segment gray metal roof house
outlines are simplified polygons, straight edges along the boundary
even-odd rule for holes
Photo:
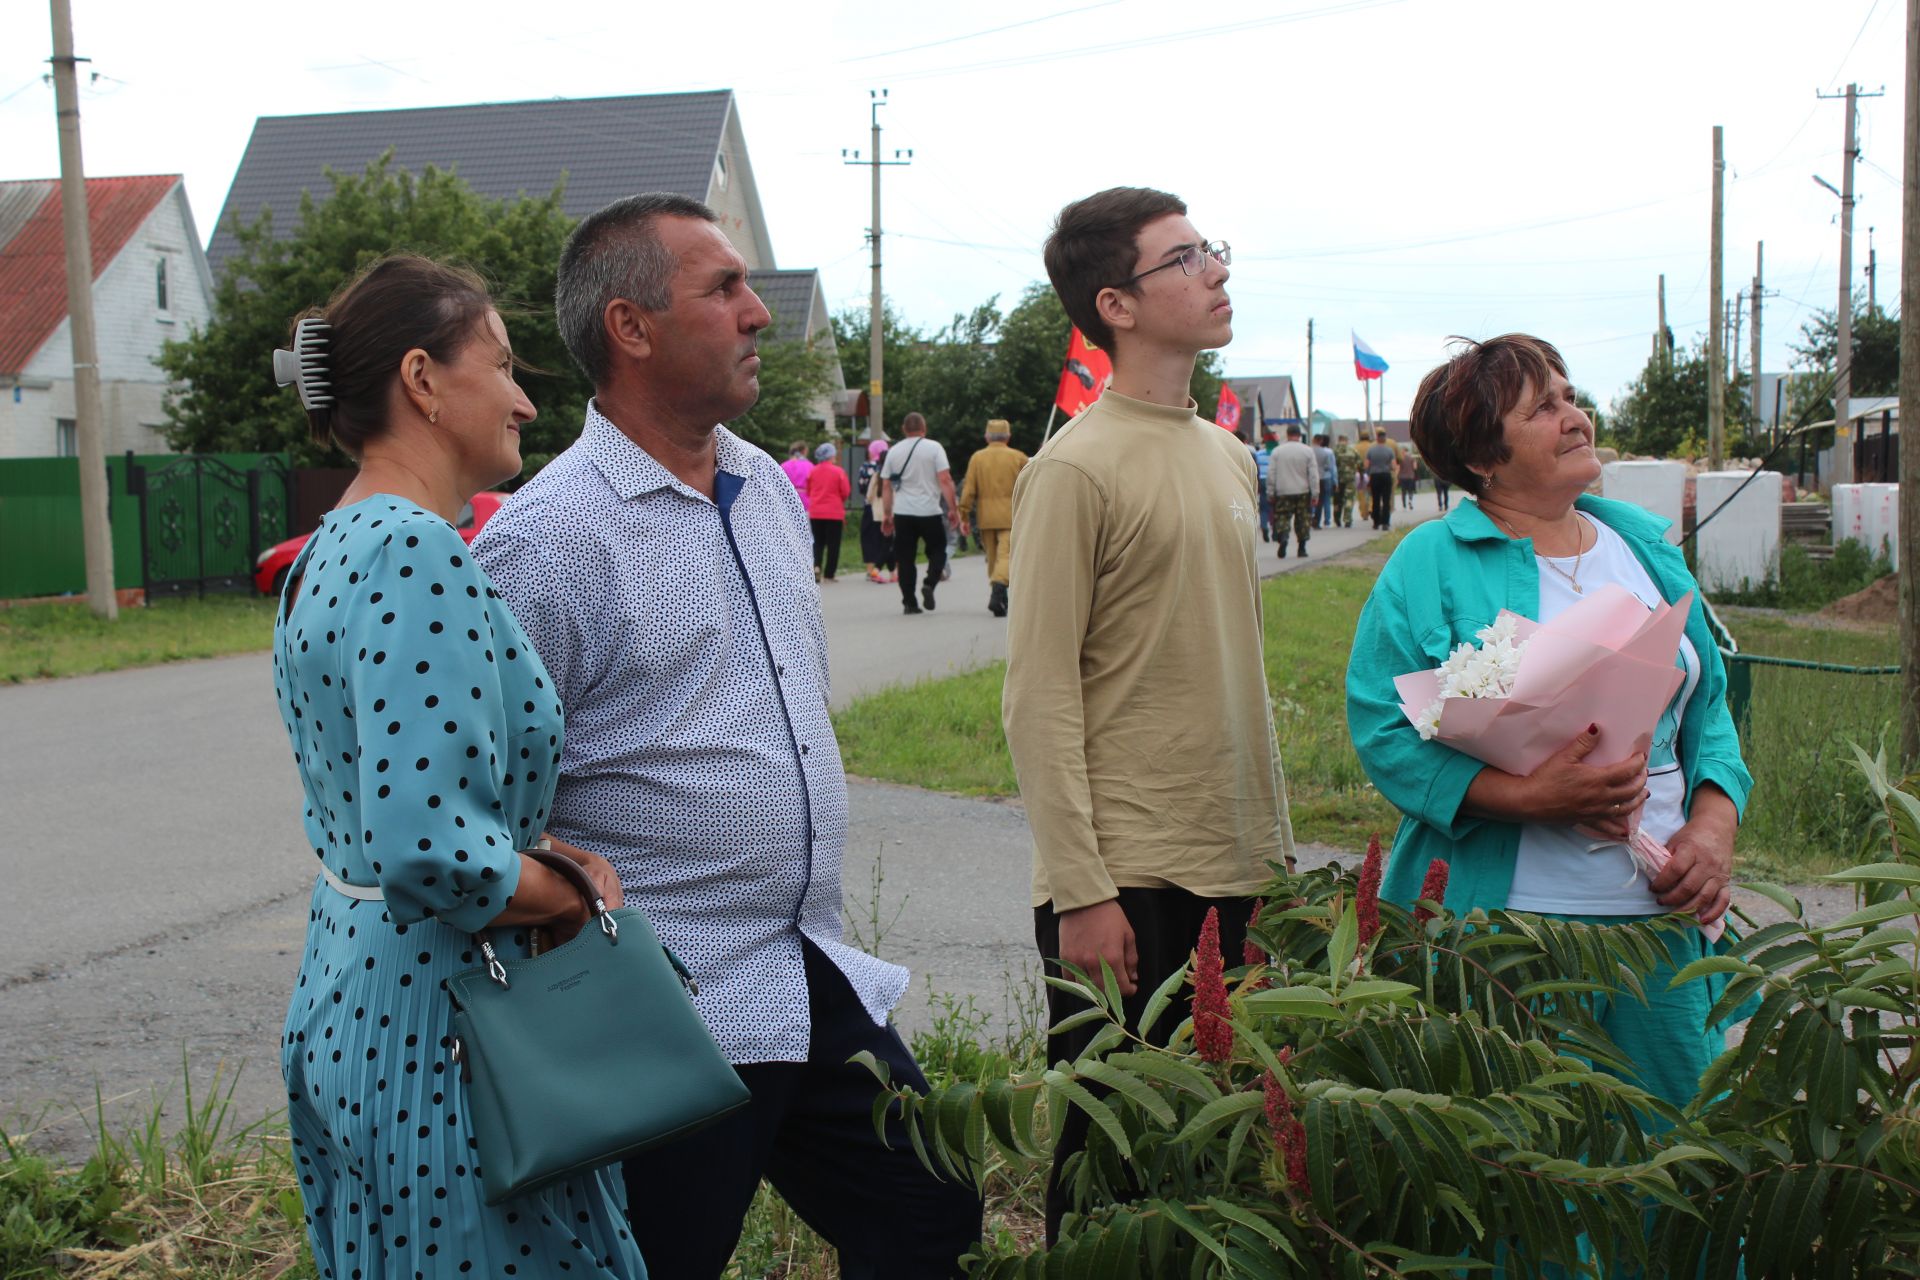
[[[292,234],[302,192],[326,193],[325,169],[357,173],[392,148],[395,167],[416,172],[428,165],[453,170],[479,194],[501,199],[549,192],[564,178],[564,212],[578,218],[622,196],[644,191],[673,191],[702,201],[720,214],[720,225],[751,268],[750,284],[776,314],[780,337],[834,341],[817,270],[778,270],[732,90],[519,102],[259,118],[227,196],[207,256],[216,276],[237,250],[233,221],[250,224],[271,208],[276,237]]]

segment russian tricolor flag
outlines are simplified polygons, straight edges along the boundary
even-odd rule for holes
[[[1388,370],[1389,365],[1374,349],[1350,331],[1354,352],[1354,359],[1356,378],[1360,380],[1378,379]]]

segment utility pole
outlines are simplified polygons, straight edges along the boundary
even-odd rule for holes
[[[1762,314],[1764,241],[1756,245],[1756,266],[1750,294],[1751,316],[1751,364],[1750,401],[1751,420],[1756,439],[1764,426],[1760,402],[1760,387],[1762,375]]]
[[[1899,399],[1902,424],[1911,431],[1920,420],[1920,95],[1912,87],[1920,81],[1920,0],[1908,0],[1906,30],[1903,190]],[[1905,769],[1910,772],[1920,768],[1920,443],[1904,439],[1900,455],[1899,535],[1903,541],[1899,581],[1900,631],[1903,676],[1902,741]]]
[[[1724,163],[1722,126],[1715,125],[1712,134],[1712,178],[1710,260],[1711,322],[1709,327],[1708,378],[1708,436],[1709,470],[1718,471],[1723,467],[1725,402],[1724,352],[1722,342],[1722,321],[1724,317],[1724,287],[1722,261],[1724,208],[1723,191]]]
[[[1658,279],[1658,310],[1657,329],[1654,338],[1654,354],[1662,371],[1667,367],[1670,353],[1666,309],[1665,277],[1663,272]]]
[[[868,158],[862,161],[858,150],[842,150],[843,164],[868,165],[871,169],[871,224],[868,237],[871,248],[870,348],[869,390],[869,439],[884,438],[884,347],[882,269],[881,167],[911,164],[912,150],[896,150],[892,159],[882,159],[878,110],[887,104],[888,89],[870,90],[871,122],[871,150]]]
[[[1835,433],[1833,483],[1852,483],[1854,476],[1854,442],[1852,424],[1848,417],[1848,408],[1851,397],[1851,323],[1852,221],[1854,204],[1854,167],[1858,152],[1856,131],[1858,98],[1882,96],[1878,93],[1862,94],[1857,84],[1849,82],[1843,94],[1816,93],[1821,100],[1844,97],[1845,107],[1839,278],[1838,286],[1835,401]]]
[[[1874,227],[1870,225],[1868,256],[1865,274],[1867,282],[1868,310],[1869,317],[1877,315],[1876,283],[1877,265],[1877,257],[1873,242]]]
[[[1307,397],[1306,395],[1308,425],[1311,425],[1313,410],[1313,365],[1314,321],[1310,317],[1307,323]]]
[[[58,127],[69,318],[74,372],[75,425],[80,485],[81,518],[88,602],[94,615],[110,621],[117,619],[103,434],[103,413],[91,288],[93,270],[80,127],[76,69],[81,59],[74,55],[70,0],[50,0],[53,49],[52,63]]]

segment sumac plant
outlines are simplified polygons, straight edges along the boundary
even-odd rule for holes
[[[1243,963],[1190,995],[1200,1017],[1220,1021],[1196,1043],[1191,1018],[1161,1047],[1130,1033],[1110,974],[1053,980],[1089,1004],[1076,1018],[1104,1024],[1080,1059],[988,1081],[945,1083],[926,1095],[887,1085],[875,1105],[903,1109],[916,1151],[939,1174],[978,1181],[1002,1161],[1026,1170],[1046,1165],[1062,1108],[1080,1108],[1091,1120],[1088,1146],[1063,1171],[1074,1205],[1051,1252],[988,1244],[968,1261],[972,1277],[1383,1277],[1428,1274],[1723,1277],[1920,1275],[1919,965],[1915,928],[1920,909],[1920,798],[1890,781],[1883,759],[1860,756],[1861,769],[1880,804],[1883,859],[1828,878],[1859,887],[1860,908],[1831,924],[1809,924],[1798,900],[1774,886],[1750,885],[1790,918],[1765,925],[1746,915],[1723,951],[1686,967],[1672,981],[1715,984],[1715,1019],[1753,1012],[1685,1108],[1674,1108],[1623,1079],[1633,1067],[1591,1016],[1592,998],[1640,999],[1677,918],[1603,927],[1503,911],[1447,912],[1440,866],[1414,911],[1377,899],[1378,875],[1324,869],[1271,881]],[[1151,995],[1147,1025],[1202,974],[1222,972],[1216,948]]]

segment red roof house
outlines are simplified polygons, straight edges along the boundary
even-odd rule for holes
[[[107,452],[165,450],[160,434],[167,383],[154,361],[164,340],[184,336],[210,314],[211,277],[179,175],[90,178],[87,182],[95,318],[103,396]],[[0,457],[68,456],[75,452],[71,339],[68,317],[62,194],[58,180],[0,181]]]

